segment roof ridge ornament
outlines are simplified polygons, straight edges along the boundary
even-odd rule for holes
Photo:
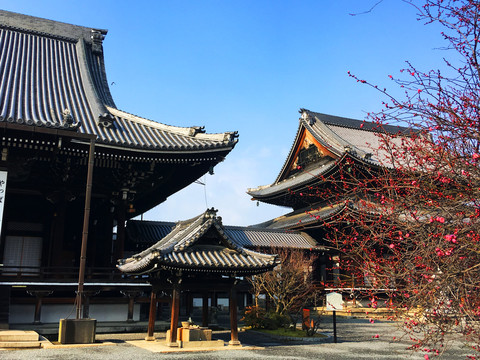
[[[189,136],[195,137],[196,135],[200,133],[201,134],[205,133],[205,127],[203,126],[191,126],[189,132]]]
[[[75,123],[73,116],[68,108],[65,108],[62,112],[62,114],[63,126],[70,129],[77,129],[81,126],[81,122],[77,122]]]
[[[233,141],[239,137],[238,131],[234,131],[232,132],[225,132],[224,135],[224,141],[228,141],[229,142]]]
[[[208,208],[205,214],[205,217],[208,218],[216,218],[216,213],[217,215],[218,210],[213,207],[209,209]]]
[[[308,123],[311,127],[312,126],[315,124],[316,120],[316,118],[312,116],[311,115],[309,110],[307,109],[302,108],[298,111],[301,113],[301,117],[300,120],[308,121]]]
[[[90,37],[92,41],[92,49],[93,53],[97,54],[101,54],[103,53],[103,49],[102,44],[105,37],[100,30],[96,29],[91,29],[91,37]]]
[[[99,119],[98,121],[99,125],[105,128],[112,128],[114,124],[115,117],[110,113],[108,112],[102,113],[104,114],[99,115]]]

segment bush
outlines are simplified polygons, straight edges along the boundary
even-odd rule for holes
[[[286,315],[282,315],[274,312],[267,312],[263,309],[255,306],[251,306],[246,308],[242,320],[244,321],[245,325],[255,329],[264,329],[275,330],[275,329],[288,327],[290,323],[290,319]]]

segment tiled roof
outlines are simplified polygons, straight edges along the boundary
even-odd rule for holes
[[[297,232],[287,232],[283,230],[267,229],[257,228],[253,226],[248,228],[242,227],[227,227],[226,232],[236,243],[249,248],[278,248],[301,249],[317,249],[318,247],[314,239],[305,233]]]
[[[287,227],[276,226],[269,226],[267,230],[266,224],[260,224],[262,225],[249,227],[224,226],[225,234],[236,244],[243,247],[252,249],[265,248],[285,248],[308,249],[314,249],[318,248],[315,240],[305,233],[293,231],[280,230]],[[127,222],[127,236],[133,243],[148,244],[154,244],[169,234],[176,225],[172,222],[143,221],[137,220],[131,220]]]
[[[381,149],[381,139],[380,134],[408,134],[410,129],[403,127],[385,125],[381,127],[374,123],[323,114],[301,109],[302,116],[299,120],[299,126],[296,137],[289,154],[277,178],[272,184],[246,190],[253,198],[268,202],[265,198],[297,190],[310,185],[314,182],[320,182],[322,177],[335,170],[337,162],[347,155],[369,166],[380,167],[390,167],[387,153]],[[296,146],[303,129],[307,130],[323,146],[338,158],[325,157],[312,168],[300,171],[292,176],[288,176],[289,168],[292,159],[295,155]],[[401,141],[401,138],[397,138],[392,141]]]
[[[327,204],[318,204],[294,211],[271,220],[255,226],[267,228],[268,229],[282,229],[286,230],[291,229],[299,229],[308,228],[315,224],[323,225],[323,222],[341,213],[347,208],[346,202],[341,202],[333,205]]]
[[[112,146],[147,149],[161,152],[184,151],[192,150],[199,151],[217,149],[231,149],[237,141],[235,132],[208,135],[199,127],[178,127],[161,124],[117,109],[110,92],[105,71],[102,42],[108,31],[61,23],[0,10],[0,122],[14,123],[29,126],[63,129],[81,133],[93,134],[97,136],[97,145],[106,144]]]
[[[156,271],[163,269],[168,270],[181,269],[187,271],[197,271],[224,273],[249,274],[261,273],[272,269],[278,264],[276,255],[263,254],[244,248],[231,239],[225,231],[220,218],[216,216],[216,211],[211,209],[193,219],[177,223],[170,233],[159,240],[152,246],[136,255],[119,261],[118,268],[125,273],[140,274]],[[215,241],[212,241],[212,230],[215,235]],[[146,233],[151,232],[151,222]]]

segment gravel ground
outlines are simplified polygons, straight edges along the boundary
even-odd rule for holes
[[[357,359],[419,359],[423,360],[426,353],[407,350],[408,342],[401,339],[402,335],[393,323],[376,321],[372,325],[367,319],[337,318],[338,343],[333,343],[330,319],[325,319],[323,332],[330,337],[315,341],[291,341],[285,342],[280,339],[249,331],[239,333],[239,338],[243,345],[251,345],[263,348],[252,350],[229,350],[202,352],[156,353],[125,343],[130,340],[143,340],[146,334],[97,334],[97,340],[113,342],[114,345],[97,346],[88,348],[82,347],[27,350],[14,350],[0,351],[0,359],[10,360],[33,359],[87,359],[91,360],[156,359],[265,359],[322,359],[334,360]],[[442,359],[466,359],[466,355],[472,355],[471,351],[458,342],[453,342],[443,355]],[[228,341],[230,335],[228,331],[214,332],[214,338]],[[165,334],[157,334],[159,338]],[[431,359],[439,359],[430,355]]]

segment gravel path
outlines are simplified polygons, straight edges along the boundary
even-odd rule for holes
[[[392,323],[376,321],[372,324],[366,319],[338,318],[338,343],[334,345],[332,336],[313,342],[291,341],[286,342],[279,339],[254,332],[239,332],[239,338],[243,345],[251,345],[262,349],[248,350],[229,350],[202,352],[162,353],[156,353],[132,345],[126,342],[132,340],[144,340],[145,333],[133,334],[97,334],[97,340],[110,342],[114,344],[102,346],[24,350],[14,350],[0,351],[0,360],[62,359],[114,360],[135,359],[149,360],[154,359],[262,359],[266,360],[301,359],[341,360],[350,359],[418,359],[423,360],[426,353],[407,350],[408,342],[401,339],[402,334]],[[448,348],[441,358],[450,360],[463,359],[473,353],[456,341]],[[228,341],[230,335],[228,331],[214,333],[214,338]],[[323,333],[332,335],[330,319],[325,319]],[[165,335],[158,334],[157,338]],[[430,356],[431,359],[439,357]]]

